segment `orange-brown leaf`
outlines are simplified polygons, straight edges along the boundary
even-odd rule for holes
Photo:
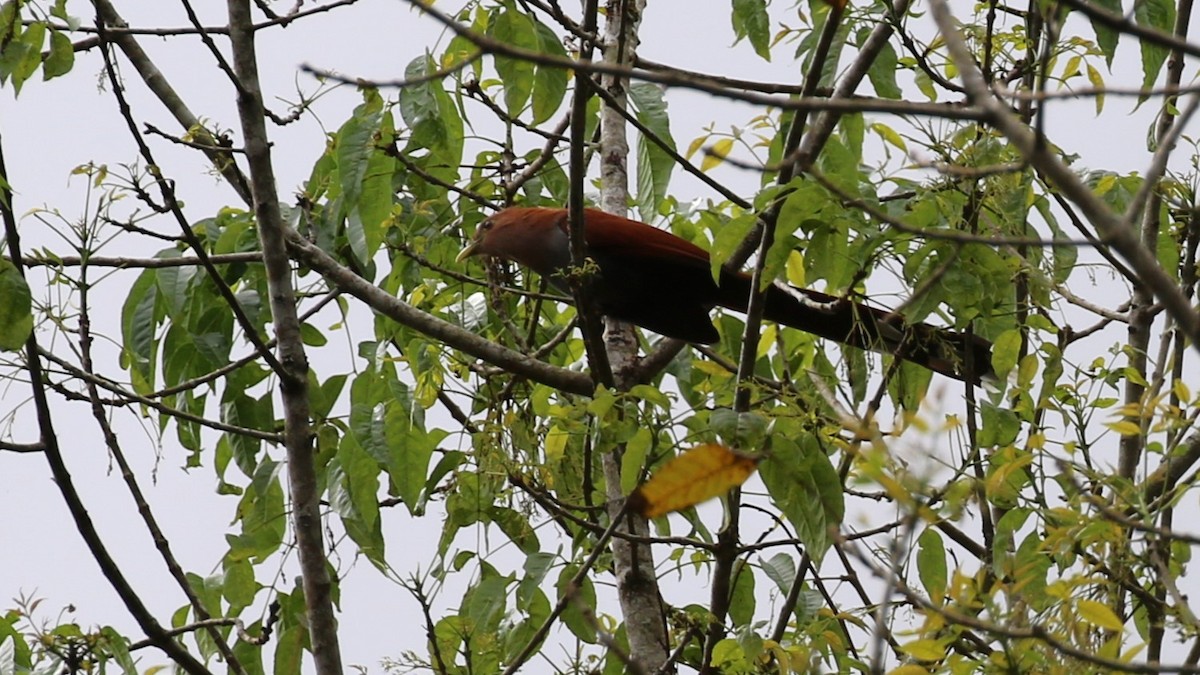
[[[744,483],[755,470],[758,460],[718,444],[702,444],[672,459],[630,495],[631,507],[649,519],[686,508],[720,495]]]

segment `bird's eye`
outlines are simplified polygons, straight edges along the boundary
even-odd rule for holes
[[[485,231],[491,229],[493,224],[491,219],[487,219],[480,224],[479,228]]]

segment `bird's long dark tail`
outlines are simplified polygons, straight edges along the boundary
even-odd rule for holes
[[[991,356],[991,343],[984,338],[922,323],[909,324],[897,314],[812,290],[775,285],[767,288],[764,318],[794,328],[847,345],[899,357],[955,379],[980,383],[981,377],[992,375]],[[722,307],[745,312],[752,280],[739,274],[723,276],[720,286]]]

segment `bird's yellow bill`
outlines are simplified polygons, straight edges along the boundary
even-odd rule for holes
[[[467,258],[472,256],[475,254],[478,247],[478,241],[472,240],[460,251],[456,257],[456,262],[461,262]]]

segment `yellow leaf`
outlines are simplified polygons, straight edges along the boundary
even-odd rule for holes
[[[945,657],[945,648],[938,640],[928,639],[919,639],[900,646],[901,651],[914,658],[921,661],[937,661]]]
[[[1126,646],[1119,657],[1122,662],[1131,663],[1147,646],[1145,642],[1130,647]],[[1122,636],[1117,636],[1113,639],[1118,639]]]
[[[1175,380],[1172,386],[1173,393],[1184,405],[1190,402],[1192,397],[1190,390],[1186,384],[1181,380]]]
[[[1061,79],[1065,80],[1080,74],[1080,67],[1082,60],[1082,56],[1076,55],[1068,60],[1068,62],[1061,77]]]
[[[547,434],[545,442],[545,451],[546,459],[553,462],[556,462],[562,459],[570,435],[565,430],[555,425]]]
[[[1108,422],[1104,425],[1112,430],[1117,432],[1123,436],[1139,436],[1142,432],[1140,426],[1136,423],[1129,420],[1119,420],[1121,421]]]
[[[740,485],[755,471],[758,460],[718,444],[702,444],[674,458],[656,472],[653,477],[630,494],[631,508],[648,518],[653,518],[686,508],[723,494]]]
[[[1124,629],[1124,624],[1110,608],[1102,603],[1091,600],[1079,600],[1077,606],[1080,617],[1092,625],[1109,630],[1120,631]]]
[[[693,368],[707,375],[728,378],[732,375],[726,368],[719,364],[709,361],[697,359],[692,362]]]
[[[888,675],[927,675],[929,671],[927,668],[914,664],[907,664],[898,667],[888,672]]]
[[[892,128],[882,123],[873,123],[870,128],[880,135],[883,140],[893,145],[902,151],[907,153],[907,147],[905,142],[901,136]]]
[[[1095,102],[1096,114],[1099,115],[1103,108],[1105,96],[1103,92],[1105,85],[1102,75],[1096,68],[1089,63],[1086,68],[1089,81],[1099,91],[1095,96]]]
[[[715,167],[721,164],[732,149],[734,141],[732,138],[722,138],[705,150],[705,155],[700,167],[702,172],[706,172]]]

